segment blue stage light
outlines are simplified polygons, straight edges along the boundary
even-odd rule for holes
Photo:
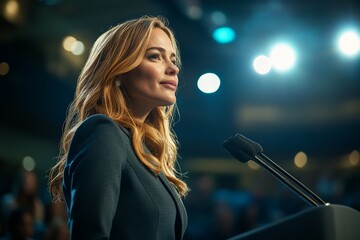
[[[235,40],[236,36],[236,35],[235,31],[231,28],[227,27],[222,27],[215,29],[213,32],[213,37],[215,41],[221,44],[226,44],[231,42]]]

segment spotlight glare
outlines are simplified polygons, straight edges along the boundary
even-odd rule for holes
[[[213,37],[215,41],[221,44],[226,44],[231,42],[234,41],[234,40],[236,36],[235,32],[232,28],[226,27],[222,27],[215,29],[213,32]]]
[[[267,56],[261,55],[255,58],[253,62],[253,67],[257,73],[262,74],[260,75],[264,75],[268,73],[269,73],[272,67],[270,59]]]
[[[217,91],[219,89],[220,85],[220,79],[216,74],[212,73],[207,73],[200,76],[200,78],[198,80],[197,85],[200,90],[205,93],[213,93]]]
[[[345,32],[339,37],[338,43],[338,47],[339,49],[344,55],[349,56],[353,56],[360,52],[360,38],[357,32],[349,30]]]
[[[75,55],[77,55],[77,56],[82,54],[84,51],[84,45],[81,41],[77,41],[73,43],[71,48],[71,52]]]
[[[272,64],[273,67],[277,70],[281,72],[291,69],[294,65],[296,60],[296,57],[295,52],[293,48],[286,44],[278,44],[273,47],[270,53],[270,57]]]

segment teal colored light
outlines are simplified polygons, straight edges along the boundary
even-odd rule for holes
[[[234,40],[236,36],[235,32],[232,28],[226,27],[221,27],[214,30],[213,35],[214,40],[221,44],[225,44],[234,41]]]

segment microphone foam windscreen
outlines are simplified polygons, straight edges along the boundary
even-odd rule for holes
[[[229,138],[223,142],[223,147],[237,159],[241,162],[244,163],[245,163],[252,159],[252,157],[247,153],[238,148],[234,143],[233,138]]]
[[[261,145],[246,137],[240,134],[236,134],[234,137],[234,142],[235,140],[239,147],[243,147],[244,145],[245,144],[247,146],[245,146],[248,150],[253,152],[255,156],[263,152],[263,147],[262,149]],[[251,147],[249,146],[248,145],[251,145]],[[246,142],[246,144],[245,143]]]
[[[232,155],[240,161],[244,163],[252,159],[257,155],[263,151],[262,147],[257,143],[251,140],[240,134],[236,134],[236,135],[224,141],[223,145],[225,149],[229,151]]]

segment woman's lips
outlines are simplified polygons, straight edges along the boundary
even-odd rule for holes
[[[160,82],[160,84],[167,88],[171,89],[172,90],[176,90],[177,86],[177,85],[176,81],[164,81]]]

